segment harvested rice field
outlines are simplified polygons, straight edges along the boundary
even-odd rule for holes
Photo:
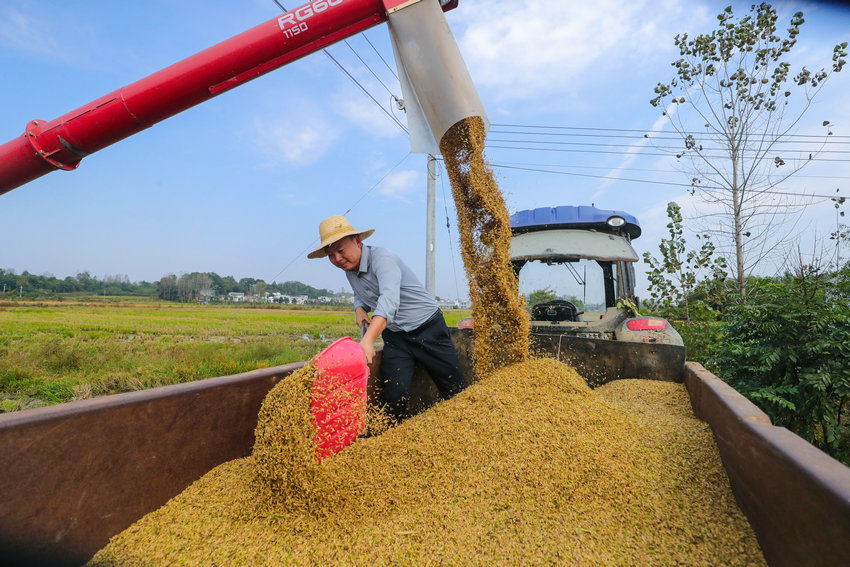
[[[579,565],[763,565],[764,561],[751,528],[736,506],[709,429],[692,415],[683,385],[624,379],[592,391],[571,368],[550,359],[533,359],[497,370],[454,397],[376,436],[359,439],[340,453],[312,466],[313,493],[307,499],[298,496],[298,483],[279,483],[279,498],[269,499],[257,483],[258,463],[253,456],[220,465],[161,508],[118,535],[90,561],[92,565],[423,565],[427,564],[474,565],[560,564]],[[269,459],[260,464],[285,479],[299,459]],[[311,411],[302,392],[309,380],[278,395],[298,399],[305,416]],[[276,420],[274,412],[266,412],[262,420]],[[294,451],[280,446],[283,457]]]

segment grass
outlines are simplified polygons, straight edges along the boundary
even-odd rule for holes
[[[331,341],[342,336],[359,336],[351,309],[296,306],[246,306],[188,305],[157,302],[0,302],[0,413],[103,395],[136,390],[237,373],[310,359]],[[447,322],[452,326],[469,311],[446,312]]]

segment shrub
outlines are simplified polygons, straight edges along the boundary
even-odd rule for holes
[[[850,305],[848,301],[848,271],[824,273],[814,267],[804,266],[798,274],[788,274],[780,279],[752,279],[748,293],[739,304],[729,307],[728,320],[711,366],[718,375],[761,407],[777,425],[785,426],[822,449],[845,462],[850,462],[850,430],[847,426],[847,414],[850,404]]]

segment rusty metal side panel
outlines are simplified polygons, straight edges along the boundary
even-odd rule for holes
[[[532,333],[531,337],[532,353],[553,357],[572,366],[592,386],[597,386],[616,379],[649,379],[681,382],[684,378],[685,348],[680,346],[667,344],[629,342],[601,339],[594,339],[547,333]]]
[[[747,399],[697,363],[687,362],[685,380],[695,415],[710,425],[737,501],[753,527],[768,563],[773,566],[826,565],[850,565],[850,469],[784,428],[773,426],[767,416]]]
[[[250,454],[257,417],[262,400],[274,384],[304,364],[298,363],[236,375],[76,402],[0,415],[0,560],[5,565],[81,565],[108,542],[109,538],[161,505],[218,464]]]

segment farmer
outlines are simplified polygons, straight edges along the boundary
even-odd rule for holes
[[[389,412],[398,422],[406,416],[415,361],[421,363],[428,372],[443,397],[448,398],[460,392],[465,385],[457,354],[441,311],[434,300],[410,269],[394,252],[382,247],[363,245],[362,241],[374,234],[374,229],[362,231],[355,230],[344,216],[338,215],[324,219],[319,226],[321,245],[307,256],[311,259],[328,257],[333,265],[343,270],[354,292],[356,321],[359,328],[369,325],[360,343],[370,364],[375,356],[375,341],[380,334],[384,343],[380,367],[385,380],[382,393]]]

